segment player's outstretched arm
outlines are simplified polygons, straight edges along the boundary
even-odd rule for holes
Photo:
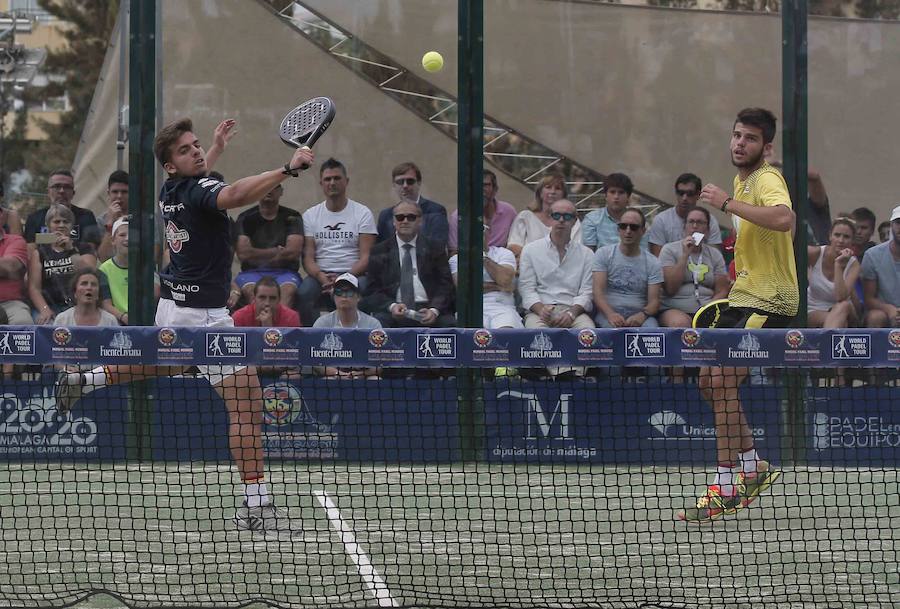
[[[302,171],[312,165],[314,161],[314,154],[309,148],[301,148],[296,150],[290,161],[285,167],[240,179],[222,189],[217,199],[217,208],[224,210],[240,207],[256,203],[267,193],[289,176],[284,172],[288,168],[297,171]]]

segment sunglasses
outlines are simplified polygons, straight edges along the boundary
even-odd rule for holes
[[[636,232],[640,230],[642,226],[638,224],[628,223],[617,223],[618,230],[622,231],[631,230],[632,232]]]
[[[697,192],[693,190],[684,190],[676,189],[676,195],[679,197],[692,197],[697,196]]]
[[[333,292],[335,296],[342,297],[349,297],[353,296],[357,294],[357,290],[351,287],[335,287]]]
[[[561,220],[567,222],[574,220],[576,217],[574,213],[564,212],[552,212],[550,215],[551,218],[556,221],[560,221]]]
[[[417,183],[419,181],[414,178],[400,178],[394,180],[394,184],[398,186],[411,186]]]
[[[418,214],[404,214],[395,214],[394,217],[396,221],[401,222],[408,221],[413,222],[420,217]]]

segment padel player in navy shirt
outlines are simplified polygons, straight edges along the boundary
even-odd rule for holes
[[[308,149],[297,149],[284,167],[241,179],[229,185],[207,176],[209,169],[224,149],[233,132],[234,120],[224,121],[216,128],[213,145],[207,155],[194,134],[190,119],[182,119],[163,128],[156,136],[153,150],[169,177],[162,189],[159,201],[171,263],[161,274],[161,296],[156,315],[156,326],[234,327],[225,305],[229,290],[232,255],[226,210],[254,204],[289,175],[312,164],[315,155]],[[293,528],[286,514],[271,503],[263,476],[262,423],[262,394],[255,367],[210,365],[199,367],[202,374],[224,399],[229,416],[229,445],[244,485],[244,502],[233,518],[238,528],[266,533],[290,533]],[[58,410],[67,411],[84,394],[100,387],[148,377],[180,374],[182,367],[144,366],[101,366],[87,373],[59,373],[55,393]]]

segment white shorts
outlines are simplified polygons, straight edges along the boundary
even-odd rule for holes
[[[194,308],[177,306],[173,300],[162,298],[159,301],[155,318],[155,326],[160,327],[189,327],[234,328],[234,323],[226,308]],[[221,384],[226,378],[234,375],[242,370],[246,369],[246,365],[199,365],[200,376],[207,379],[213,387]]]
[[[520,329],[524,327],[521,317],[513,306],[485,301],[483,304],[483,320],[484,328],[488,329],[505,328],[513,328]]]

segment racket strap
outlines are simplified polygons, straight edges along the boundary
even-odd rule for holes
[[[297,169],[291,168],[289,163],[286,163],[283,167],[282,173],[286,175],[293,177],[299,177],[299,170]]]

